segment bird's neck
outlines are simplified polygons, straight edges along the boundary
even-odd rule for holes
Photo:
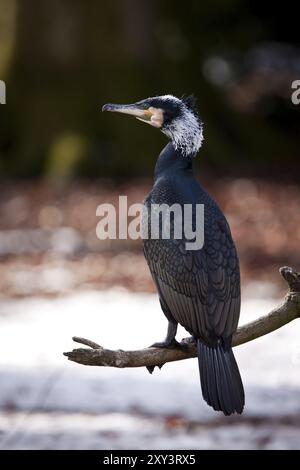
[[[193,158],[185,156],[180,149],[175,150],[173,143],[169,142],[160,154],[155,167],[154,178],[155,180],[164,175],[178,174],[179,175],[193,175]]]

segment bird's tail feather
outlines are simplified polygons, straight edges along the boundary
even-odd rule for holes
[[[198,340],[197,345],[199,367],[202,392],[204,400],[217,411],[223,411],[224,415],[229,415],[235,412],[242,413],[244,406],[245,399],[243,386],[238,367],[231,348],[226,348],[221,343],[213,347],[205,344]]]

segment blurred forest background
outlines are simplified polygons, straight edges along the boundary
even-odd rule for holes
[[[276,2],[271,6],[249,0],[218,0],[211,2],[190,1],[187,5],[171,0],[160,1],[116,0],[109,2],[70,0],[37,1],[33,0],[0,0],[0,77],[7,83],[7,106],[1,108],[0,124],[1,132],[0,148],[1,158],[0,174],[4,177],[45,177],[94,176],[126,177],[151,175],[155,156],[164,142],[163,136],[130,120],[100,115],[101,105],[107,101],[129,103],[150,96],[168,93],[178,95],[194,93],[198,99],[199,110],[205,124],[205,144],[197,163],[199,169],[209,169],[220,174],[260,173],[269,176],[288,174],[293,177],[299,167],[299,108],[291,103],[291,82],[300,77],[298,18],[288,8],[284,9]]]
[[[198,108],[204,123],[204,144],[194,164],[201,182],[217,201],[229,220],[240,257],[244,299],[268,299],[282,295],[285,289],[277,270],[285,264],[300,269],[300,191],[299,182],[300,160],[300,107],[291,103],[292,81],[300,79],[300,52],[299,19],[292,8],[281,4],[246,0],[226,0],[181,2],[172,0],[113,0],[109,2],[94,0],[0,0],[0,79],[6,83],[6,105],[0,105],[0,316],[4,340],[20,330],[19,345],[25,332],[14,316],[17,311],[27,312],[25,303],[35,298],[50,303],[36,309],[46,314],[47,310],[61,312],[60,328],[69,338],[74,332],[68,323],[63,331],[65,304],[54,303],[70,296],[100,291],[99,298],[88,298],[89,309],[105,308],[107,300],[105,296],[112,288],[132,295],[125,299],[129,313],[132,299],[140,299],[143,310],[144,295],[155,290],[142,254],[141,241],[121,240],[101,241],[96,238],[96,207],[103,202],[118,203],[118,195],[128,195],[128,203],[141,202],[150,189],[156,157],[167,141],[163,134],[130,118],[100,113],[105,102],[130,103],[150,96],[170,93],[178,96],[194,93],[198,100]],[[16,358],[7,363],[6,350],[0,356],[2,379],[16,386],[0,393],[0,433],[4,438],[0,447],[34,447],[33,441],[14,431],[21,410],[33,411],[35,402],[32,377],[18,373],[28,358],[33,371],[42,366],[44,357]],[[249,428],[253,447],[280,446],[271,440],[274,424],[260,435],[254,421]],[[58,410],[64,393],[59,391],[46,410]],[[204,447],[225,445],[222,435],[219,442],[200,440]],[[13,365],[17,371],[12,380],[7,379],[5,368]],[[254,416],[261,415],[266,395],[254,408]],[[109,447],[115,442],[104,422],[103,427]],[[55,345],[48,345],[50,376]],[[19,402],[25,388],[32,401]],[[11,442],[6,440],[6,430],[13,428]],[[299,435],[293,440],[290,434],[285,443],[299,442]],[[78,298],[73,306],[81,319]],[[261,371],[254,374],[258,383],[265,373]],[[47,440],[36,445],[44,448],[51,446]],[[38,326],[41,313],[30,320]],[[83,413],[78,403],[70,410]],[[160,339],[157,331],[149,342]],[[289,414],[283,406],[283,421]],[[178,437],[178,447],[183,448],[183,440]],[[46,315],[41,330],[47,325]],[[71,440],[62,445],[73,445]],[[123,299],[120,293],[113,297]],[[99,325],[105,326],[103,317]]]

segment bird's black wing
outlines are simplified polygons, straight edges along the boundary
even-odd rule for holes
[[[203,249],[195,251],[185,249],[186,239],[178,240],[172,239],[144,240],[144,253],[163,304],[167,307],[173,318],[195,336],[209,343],[214,342],[218,337],[230,338],[237,327],[240,310],[240,279],[238,258],[227,221],[221,214],[215,214],[213,218],[208,216],[205,220],[205,237]]]

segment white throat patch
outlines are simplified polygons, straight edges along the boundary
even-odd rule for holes
[[[196,154],[200,148],[202,144],[203,140],[203,127],[201,123],[197,118],[192,111],[191,111],[184,105],[182,113],[179,117],[175,119],[164,129],[161,131],[166,134],[171,140],[176,150],[180,150],[184,156],[191,156]]]

